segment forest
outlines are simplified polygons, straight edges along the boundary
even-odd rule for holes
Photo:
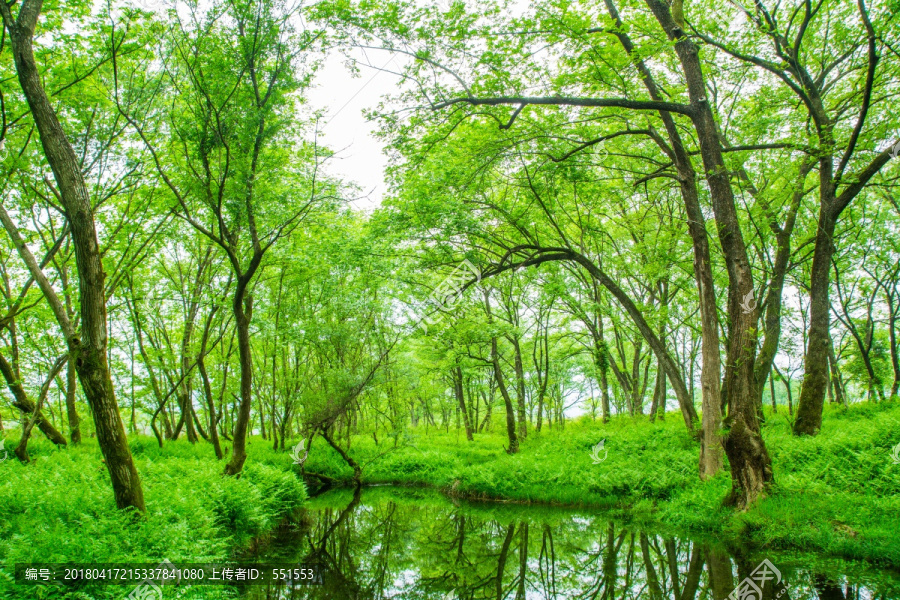
[[[0,52],[0,420],[0,597],[13,599],[330,598],[746,600],[900,598],[900,34],[900,0],[531,0],[1,0]],[[158,564],[313,566],[316,584],[288,576],[261,584],[59,577],[63,567]],[[364,110],[386,163],[380,197],[340,166],[346,155],[323,131],[376,76],[394,82]],[[338,64],[356,78],[357,94],[324,109],[311,101]],[[57,565],[56,578],[25,575],[28,566]]]

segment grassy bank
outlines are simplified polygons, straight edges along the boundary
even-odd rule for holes
[[[736,514],[721,505],[731,485],[727,470],[705,484],[697,479],[698,444],[686,434],[682,421],[671,414],[664,423],[636,423],[629,417],[620,417],[607,424],[585,421],[566,425],[565,431],[531,432],[518,455],[506,455],[501,435],[479,434],[471,444],[455,432],[420,428],[394,439],[376,441],[370,436],[353,436],[350,453],[363,467],[364,483],[428,484],[467,497],[608,507],[626,519],[670,527],[687,532],[712,534],[765,547],[827,553],[846,558],[861,559],[900,567],[900,465],[892,462],[891,449],[900,442],[900,404],[827,407],[822,434],[813,438],[793,438],[785,411],[768,415],[763,434],[774,463],[776,483],[768,497],[746,513]],[[353,473],[334,452],[318,439],[306,465],[307,470],[348,481]],[[605,438],[606,458],[596,465],[591,457],[591,448]]]
[[[364,482],[428,485],[465,497],[606,508],[615,519],[659,531],[666,528],[728,543],[754,543],[761,548],[811,552],[900,566],[900,466],[892,462],[891,449],[900,442],[900,406],[895,404],[828,407],[822,434],[814,438],[793,438],[785,414],[769,415],[763,432],[774,462],[776,483],[769,496],[747,513],[736,514],[720,505],[731,484],[726,471],[705,484],[696,477],[698,448],[674,414],[661,424],[616,417],[610,424],[587,421],[567,424],[565,430],[532,431],[516,456],[505,454],[501,435],[481,434],[470,444],[460,434],[422,427],[376,443],[370,434],[353,436],[349,452],[363,467]],[[145,519],[135,521],[115,508],[107,474],[96,445],[90,440],[80,447],[58,450],[38,438],[30,447],[33,463],[24,467],[11,457],[0,463],[0,598],[121,598],[131,590],[118,587],[91,588],[80,595],[59,587],[23,588],[12,583],[15,562],[158,562],[165,558],[175,562],[213,562],[225,560],[265,539],[277,524],[306,501],[306,490],[296,476],[290,453],[273,452],[267,442],[254,438],[242,478],[224,478],[208,444],[170,443],[160,450],[152,438],[138,438],[130,442],[143,480],[148,510]],[[349,481],[353,473],[333,450],[317,438],[306,464],[306,470]],[[178,598],[233,598],[231,590],[203,587],[180,591]],[[602,461],[594,463],[590,449],[605,439]],[[11,432],[6,448],[16,442]]]
[[[34,462],[23,466],[11,456],[0,464],[0,598],[122,598],[132,590],[125,587],[90,587],[77,592],[54,586],[33,587],[17,586],[12,581],[16,562],[155,563],[165,559],[175,562],[215,562],[224,560],[262,540],[283,519],[306,501],[306,489],[292,471],[291,458],[286,454],[272,452],[264,441],[253,442],[243,476],[238,479],[221,477],[223,465],[215,460],[209,444],[191,445],[185,441],[173,442],[160,450],[152,438],[133,439],[131,446],[143,483],[147,508],[146,517],[135,522],[129,514],[116,510],[108,475],[95,442],[89,439],[79,447],[57,450],[44,440],[36,440],[28,447]],[[230,590],[204,587],[184,591],[179,598],[231,598]],[[6,446],[11,448],[16,441],[11,434]]]

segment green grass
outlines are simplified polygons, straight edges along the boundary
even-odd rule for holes
[[[142,480],[147,508],[146,517],[135,521],[130,514],[116,510],[107,472],[95,441],[89,440],[79,447],[57,450],[44,440],[36,440],[28,446],[33,462],[23,466],[12,457],[0,464],[0,598],[123,598],[131,588],[107,587],[71,592],[58,588],[26,588],[13,585],[13,568],[16,562],[81,563],[156,563],[166,558],[173,562],[219,562],[264,538],[274,527],[307,500],[306,488],[292,471],[290,456],[272,451],[261,440],[250,445],[250,456],[240,479],[221,477],[223,464],[216,461],[208,444],[191,445],[185,441],[171,442],[160,450],[153,438],[133,440],[131,445]],[[178,597],[216,598],[229,597],[229,593],[206,586]]]
[[[698,446],[674,414],[660,424],[620,416],[607,425],[587,420],[567,424],[564,430],[531,431],[517,456],[506,455],[501,434],[479,434],[471,444],[459,432],[420,427],[389,439],[376,444],[370,434],[353,436],[349,452],[363,467],[363,482],[432,486],[458,496],[519,502],[602,507],[619,521],[742,545],[750,542],[763,548],[869,560],[882,565],[900,567],[900,466],[891,461],[891,449],[900,442],[900,404],[827,407],[822,434],[813,438],[793,438],[785,414],[769,415],[763,433],[774,462],[776,483],[767,497],[746,513],[735,513],[721,504],[731,485],[727,470],[705,483],[697,477]],[[264,540],[279,523],[307,500],[306,490],[297,477],[290,453],[272,451],[268,442],[253,439],[242,478],[222,478],[222,463],[214,460],[209,444],[169,443],[161,450],[153,438],[132,439],[131,446],[142,478],[148,511],[139,521],[115,508],[108,477],[95,442],[88,440],[81,446],[59,450],[37,437],[29,447],[33,462],[22,466],[12,456],[0,464],[0,598],[120,599],[128,590],[111,586],[79,593],[51,587],[18,589],[11,582],[15,562],[157,562],[165,558],[175,562],[213,562],[226,560]],[[350,482],[352,472],[320,438],[316,439],[305,469]],[[179,592],[178,598],[227,598],[234,592],[206,587]],[[590,450],[604,438],[607,458],[598,464],[592,462]],[[12,448],[16,440],[10,436],[5,446]]]
[[[708,482],[701,482],[697,476],[699,445],[686,434],[682,421],[671,414],[665,422],[650,423],[619,416],[606,425],[588,420],[567,424],[565,429],[530,432],[518,455],[506,455],[501,435],[478,434],[470,444],[458,432],[419,428],[402,436],[396,449],[391,438],[376,445],[371,436],[353,436],[350,453],[363,467],[363,482],[431,485],[455,494],[476,498],[604,507],[627,519],[686,532],[714,534],[764,547],[817,552],[900,567],[900,466],[892,462],[890,450],[900,442],[900,406],[896,402],[879,405],[861,404],[848,408],[827,406],[822,434],[811,438],[794,438],[784,411],[768,415],[763,434],[774,463],[776,483],[767,497],[745,513],[736,513],[721,504],[731,486],[727,469]],[[306,466],[308,470],[347,481],[353,473],[323,441],[317,439]],[[589,450],[603,438],[608,458],[594,465]]]

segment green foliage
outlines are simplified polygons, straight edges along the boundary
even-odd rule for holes
[[[657,423],[637,422],[629,417],[616,417],[607,425],[583,419],[561,430],[531,431],[518,454],[510,456],[503,451],[503,436],[477,433],[472,444],[456,431],[419,431],[408,444],[395,449],[385,442],[377,447],[371,437],[355,436],[350,454],[363,465],[363,482],[435,485],[453,495],[486,499],[602,507],[631,519],[697,533],[714,533],[746,538],[762,545],[833,553],[842,556],[900,564],[900,535],[894,518],[900,508],[900,465],[892,464],[891,451],[900,441],[900,404],[888,403],[856,405],[849,409],[831,406],[827,409],[822,436],[794,438],[784,414],[768,414],[762,433],[772,456],[777,481],[767,497],[747,513],[736,513],[721,504],[731,485],[727,469],[708,482],[700,482],[696,472],[698,445],[684,430],[682,422],[672,418]],[[310,469],[349,481],[352,473],[331,450],[317,446],[310,455]],[[594,465],[591,449],[603,439],[607,458]]]
[[[12,587],[13,567],[17,562],[152,563],[166,558],[173,562],[213,562],[227,559],[267,533],[307,500],[305,485],[287,469],[290,456],[263,448],[265,442],[251,444],[253,463],[247,465],[240,479],[221,476],[221,464],[212,459],[208,445],[191,445],[185,441],[171,442],[160,450],[152,438],[139,438],[130,444],[143,482],[148,509],[144,519],[117,510],[109,490],[108,474],[92,439],[80,446],[58,451],[43,440],[35,440],[28,447],[34,461],[26,467],[11,459],[0,464],[0,597],[90,598],[122,598],[125,588],[108,587],[89,590],[90,596],[64,596],[62,589],[28,587],[28,592]],[[228,596],[222,591],[207,587],[180,597],[214,598]]]

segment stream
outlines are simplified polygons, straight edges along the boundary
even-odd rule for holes
[[[824,558],[809,554],[727,548],[712,538],[687,537],[611,521],[598,510],[456,500],[430,489],[388,486],[331,490],[311,499],[298,518],[281,528],[255,558],[268,563],[315,563],[322,566],[322,585],[278,585],[246,588],[245,600],[341,599],[364,600],[548,599],[753,600],[859,600],[900,598],[900,573],[863,563]]]

